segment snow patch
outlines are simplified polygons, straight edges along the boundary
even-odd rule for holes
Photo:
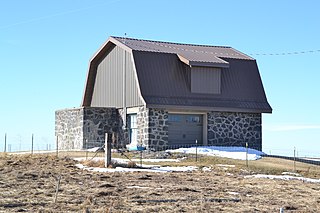
[[[211,167],[204,167],[203,166],[202,171],[207,172],[212,171]]]
[[[239,195],[239,193],[237,192],[227,192],[228,194],[233,195]]]
[[[316,183],[320,183],[320,179],[316,179],[301,177],[294,176],[288,175],[269,175],[261,174],[258,174],[254,175],[249,175],[244,177],[247,178],[262,178],[271,179],[288,180],[299,180],[303,182]]]
[[[210,146],[202,146],[200,147],[182,148],[170,150],[167,150],[167,152],[177,153],[194,154],[197,152],[199,154],[211,156],[223,157],[241,160],[246,160],[246,158],[247,156],[249,160],[256,160],[261,158],[261,155],[265,154],[263,152],[249,148],[248,149],[248,155],[246,156],[246,153],[247,149],[244,147],[230,147]]]
[[[302,176],[300,174],[292,172],[282,172],[282,175],[286,175],[297,176],[297,177]]]
[[[229,167],[234,168],[235,166],[235,165],[221,164],[216,164],[216,166],[221,167]]]
[[[192,166],[172,167],[160,167],[142,168],[127,168],[121,167],[111,168],[107,168],[89,167],[85,166],[81,164],[76,164],[76,167],[86,170],[96,172],[190,172],[195,170],[199,168],[198,167]]]

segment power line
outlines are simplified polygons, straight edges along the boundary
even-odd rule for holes
[[[78,13],[83,11],[93,9],[91,8],[101,7],[102,5],[115,3],[122,0],[111,0],[99,4],[95,4],[87,7],[75,9],[57,13],[52,14],[45,16],[43,16],[18,22],[7,25],[0,26],[0,30],[8,28],[13,27],[20,25],[32,23],[40,21],[57,17],[74,13]]]
[[[316,50],[299,51],[290,52],[276,53],[252,53],[248,55],[267,56],[278,56],[293,55],[299,55],[304,54],[315,53],[320,52],[320,49],[318,49]]]

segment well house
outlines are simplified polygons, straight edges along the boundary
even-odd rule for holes
[[[199,145],[234,146],[243,146],[247,143],[249,147],[262,150],[262,113],[271,113],[272,109],[267,100],[259,72],[256,60],[232,47],[173,43],[111,36],[100,48],[90,61],[81,107],[56,111],[56,134],[61,149],[81,149],[105,143],[105,133],[116,132],[118,144],[133,148],[137,146],[159,149],[171,147]]]

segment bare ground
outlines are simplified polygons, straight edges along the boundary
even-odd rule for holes
[[[68,158],[58,158],[46,155],[22,155],[18,156],[8,155],[0,155],[0,212],[222,212],[279,212],[280,207],[284,208],[285,212],[320,212],[320,184],[306,183],[299,181],[291,181],[245,178],[243,176],[254,173],[241,167],[229,168],[213,165],[212,171],[199,171],[179,173],[147,173],[143,172],[125,173],[97,173],[81,170],[75,167],[75,161]],[[61,176],[60,188],[57,195],[56,203],[54,203],[58,176]]]

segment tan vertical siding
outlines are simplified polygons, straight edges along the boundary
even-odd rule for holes
[[[216,94],[220,94],[221,92],[221,69],[219,68],[198,67],[192,67],[191,70],[191,91],[194,93]]]
[[[123,70],[124,50],[126,56],[125,66],[126,72],[126,94],[125,92],[126,100],[126,106],[129,107],[142,105],[143,103],[140,96],[135,77],[131,53],[126,51],[115,45],[112,50],[109,51],[105,58],[101,61],[97,67],[97,73],[95,81],[93,94],[91,104],[92,107],[123,107]]]

